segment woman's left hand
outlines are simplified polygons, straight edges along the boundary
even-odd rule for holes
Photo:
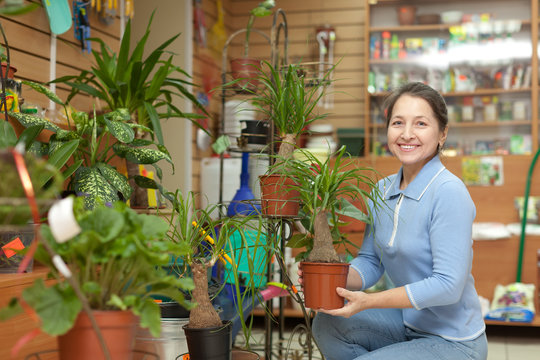
[[[361,291],[350,291],[344,288],[338,287],[337,286],[336,291],[338,295],[346,299],[346,303],[342,308],[329,310],[321,309],[316,310],[333,316],[341,316],[347,318],[352,316],[357,313],[366,309],[367,298],[369,295]]]

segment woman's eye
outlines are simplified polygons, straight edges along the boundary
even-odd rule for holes
[[[403,124],[402,123],[402,121],[400,120],[393,120],[391,124],[391,125],[395,126]]]
[[[422,127],[427,125],[427,123],[423,121],[419,121],[418,120],[417,125]]]

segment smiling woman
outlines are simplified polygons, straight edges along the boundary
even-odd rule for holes
[[[364,239],[358,255],[351,263],[346,288],[337,288],[337,293],[348,301],[342,308],[331,310],[319,310],[313,324],[313,332],[320,349],[327,359],[387,359],[392,358],[421,360],[440,358],[485,360],[487,356],[487,345],[484,322],[471,271],[472,257],[472,224],[476,214],[475,206],[463,182],[444,167],[438,156],[448,133],[446,103],[435,90],[421,83],[410,83],[394,91],[385,103],[388,143],[392,152],[400,161],[402,166],[398,173],[381,180],[377,186],[385,201],[385,210],[376,213],[373,223],[366,226]],[[362,292],[376,283],[385,273],[396,287],[384,291],[369,293]]]

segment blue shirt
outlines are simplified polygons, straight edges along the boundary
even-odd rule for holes
[[[417,330],[438,335],[449,340],[460,341],[473,340],[484,332],[485,326],[471,271],[473,254],[472,247],[472,225],[476,212],[474,204],[463,182],[444,167],[436,155],[422,169],[405,190],[399,190],[403,170],[378,182],[378,186],[386,202],[376,213],[374,225],[366,227],[363,244],[356,258],[351,262],[351,266],[361,275],[364,290],[375,284],[385,271],[397,287],[404,286],[413,308],[403,309],[404,325]]]

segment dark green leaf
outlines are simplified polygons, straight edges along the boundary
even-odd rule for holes
[[[25,149],[27,150],[30,148],[37,137],[41,132],[44,128],[44,125],[36,125],[25,129],[20,135],[18,141],[17,139],[17,144],[21,143],[25,144]],[[6,123],[8,122],[3,122]]]
[[[71,158],[73,154],[76,150],[79,144],[79,140],[73,140],[68,142],[64,143],[55,149],[53,153],[49,155],[48,163],[53,166],[57,169],[61,169],[67,162]],[[52,176],[52,174],[43,174],[40,178],[38,184],[42,187]]]
[[[163,137],[160,120],[155,108],[148,102],[145,101],[144,104],[145,109],[147,113],[152,124],[152,128],[154,133],[160,145],[164,143]]]
[[[138,175],[137,174],[134,178],[136,184],[140,187],[150,189],[158,189],[158,185],[154,180],[144,176]]]
[[[0,125],[0,149],[9,148],[7,147],[12,147],[16,144],[17,140],[17,137],[15,131],[12,126],[8,121],[0,120],[1,124]]]

